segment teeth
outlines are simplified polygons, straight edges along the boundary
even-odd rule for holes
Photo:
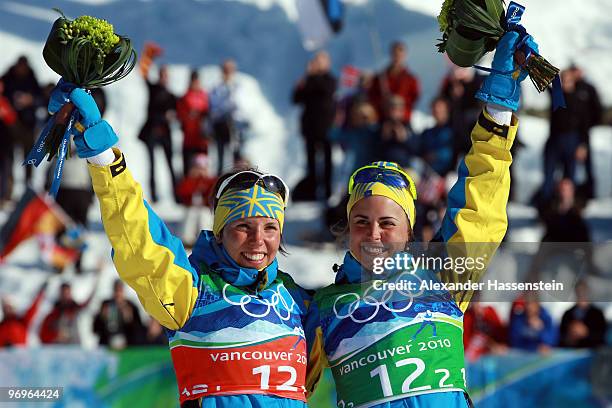
[[[384,248],[382,247],[363,247],[364,252],[375,255],[381,254],[384,252]]]
[[[260,261],[264,258],[264,254],[262,253],[243,253],[243,256],[246,258],[251,261]]]

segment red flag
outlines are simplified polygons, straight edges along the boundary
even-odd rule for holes
[[[0,260],[4,258],[22,242],[37,234],[54,234],[69,224],[70,220],[57,206],[51,199],[43,198],[31,189],[28,188],[14,210],[0,230]]]

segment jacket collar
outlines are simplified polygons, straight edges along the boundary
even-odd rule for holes
[[[262,290],[269,286],[276,278],[278,271],[278,265],[276,257],[272,263],[260,271],[256,269],[243,267],[237,264],[229,255],[223,246],[217,243],[212,231],[202,231],[196,242],[192,253],[192,257],[198,264],[202,262],[206,264],[210,269],[221,276],[223,280],[237,287],[247,287],[254,286],[256,291]]]
[[[362,281],[362,273],[364,269],[351,253],[350,251],[347,251],[344,257],[343,263],[338,269],[335,281],[336,284],[341,284],[358,283]]]

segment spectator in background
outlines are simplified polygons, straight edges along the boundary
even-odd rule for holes
[[[48,283],[46,281],[39,290],[36,296],[25,313],[21,316],[17,314],[13,300],[7,296],[3,296],[1,302],[2,306],[3,318],[0,322],[0,347],[23,346],[27,345],[27,339],[28,331],[42,299]]]
[[[84,233],[88,228],[88,211],[93,201],[94,194],[87,166],[82,160],[66,160],[64,166],[61,184],[56,199],[57,203],[75,223],[77,223],[80,230],[80,234]],[[83,251],[79,250],[78,255],[75,261],[75,272],[78,274],[82,273],[82,257]],[[72,141],[69,148],[72,156],[76,156],[76,147]],[[51,174],[54,166],[50,166]]]
[[[480,101],[472,96],[480,89],[484,77],[476,74],[474,68],[464,68],[453,65],[449,72],[443,80],[440,91],[440,95],[449,100],[450,126],[453,132],[453,165],[460,158],[466,155],[471,146],[470,133],[475,124],[482,109]]]
[[[364,98],[358,97],[343,106],[336,118],[336,125],[329,131],[329,139],[332,143],[341,145],[345,155],[339,174],[346,179],[358,168],[368,164],[378,159],[378,150],[380,126],[378,122],[378,118],[375,108]],[[335,240],[330,232],[346,218],[346,205],[348,198],[345,184],[344,189],[342,193],[343,198],[337,205],[326,208],[325,213],[325,228],[312,237],[313,241],[319,242]],[[343,112],[348,107],[349,111]]]
[[[577,283],[575,288],[576,298],[576,304],[564,313],[560,327],[560,346],[571,348],[595,348],[605,344],[605,335],[607,327],[606,321],[602,310],[590,303],[589,290],[586,281],[582,280]]]
[[[563,70],[561,74],[562,88],[567,108],[553,111],[551,103],[550,122],[550,133],[544,148],[544,180],[541,190],[534,200],[538,206],[545,206],[552,199],[557,181],[556,173],[560,167],[563,172],[562,177],[570,180],[576,185],[576,170],[578,162],[585,162],[587,154],[587,147],[588,130],[591,125],[592,117],[588,110],[588,93],[580,91],[577,85],[577,78],[574,70]]]
[[[420,242],[430,242],[433,238],[435,234],[441,227],[443,218],[446,211],[447,201],[446,180],[440,176],[429,167],[425,167],[419,177],[414,178],[417,186],[418,196],[417,195],[416,207],[417,213],[425,215],[416,219],[413,232]]]
[[[329,139],[334,143],[340,144],[344,150],[346,154],[343,166],[348,178],[353,171],[376,160],[376,150],[379,139],[378,133],[379,129],[376,111],[368,102],[363,101],[351,104],[351,109],[348,113],[348,119],[345,126],[337,126],[331,129],[329,135]]]
[[[212,89],[210,96],[210,112],[213,130],[213,134],[217,149],[217,174],[221,174],[225,167],[225,154],[226,148],[231,147],[234,137],[235,139],[236,113],[237,109],[236,98],[237,85],[235,81],[235,75],[237,68],[234,60],[228,59],[223,62],[221,66],[222,74],[222,82]],[[232,154],[234,161],[239,155],[240,147],[234,144]]]
[[[506,339],[506,328],[493,307],[483,305],[476,299],[472,299],[469,307],[464,315],[463,325],[464,329],[464,342],[466,358],[470,361],[475,361],[482,355],[490,353],[497,354],[501,354],[507,352]]]
[[[513,304],[510,318],[509,337],[509,343],[511,347],[528,351],[537,351],[541,353],[548,353],[552,347],[556,344],[556,331],[551,316],[541,305],[535,295],[530,294],[526,299],[519,299]]]
[[[205,154],[201,153],[192,158],[191,164],[187,175],[179,184],[177,188],[177,194],[180,199],[180,202],[186,206],[201,206],[210,207],[210,194],[216,182],[216,177],[210,175],[209,170],[208,158]]]
[[[354,105],[361,105],[366,102],[371,106],[369,102],[369,92],[373,79],[373,74],[364,71],[359,73],[358,81],[355,87],[349,87],[345,86],[339,89],[344,90],[342,98],[338,101],[335,119],[334,123],[335,127],[344,129],[350,126],[351,116]],[[350,85],[350,79],[343,78],[341,77],[340,81],[348,82]],[[345,67],[342,73],[346,77],[345,71],[349,68]],[[376,117],[378,120],[378,115],[375,110]]]
[[[419,156],[439,175],[443,177],[454,167],[453,154],[453,143],[454,139],[452,129],[449,123],[449,105],[447,100],[442,97],[437,97],[432,101],[431,108],[432,114],[435,121],[435,126],[424,131],[418,138],[417,144]]]
[[[127,346],[140,344],[143,340],[143,330],[144,330],[138,309],[132,302],[125,298],[124,289],[124,284],[118,279],[114,282],[113,289],[113,298],[106,300],[102,303],[99,311],[94,320],[93,327],[94,333],[98,335],[99,339],[99,344],[115,349],[121,349]]]
[[[379,137],[379,156],[382,160],[387,161],[395,162],[399,164],[403,167],[410,167],[412,159],[416,153],[416,138],[409,126],[403,121],[405,109],[404,100],[398,96],[392,96],[387,107],[387,112],[381,125]]]
[[[407,55],[406,47],[402,42],[396,41],[391,45],[390,52],[391,63],[388,67],[374,78],[369,94],[370,101],[376,109],[379,115],[382,120],[389,118],[389,105],[394,96],[400,97],[403,103],[401,119],[404,124],[411,129],[410,123],[411,119],[412,111],[420,95],[420,85],[418,80],[406,67],[405,62]]]
[[[4,93],[17,113],[18,120],[16,124],[16,145],[21,149],[24,158],[33,147],[35,138],[35,130],[37,122],[36,117],[36,110],[40,105],[41,89],[27,58],[24,56],[20,56],[15,64],[3,75],[4,89]],[[25,166],[26,184],[30,182],[32,170],[33,166]]]
[[[329,54],[324,51],[320,51],[309,61],[305,75],[299,80],[293,92],[293,102],[303,107],[301,118],[301,132],[306,144],[307,162],[307,172],[305,178],[295,187],[294,196],[295,200],[316,200],[317,186],[323,185],[325,200],[332,195],[332,169],[331,146],[328,135],[334,120],[336,107],[334,96],[338,82],[331,72],[331,62]],[[321,165],[317,165],[320,160]]]
[[[191,71],[189,86],[187,92],[177,101],[177,117],[180,122],[184,137],[182,150],[183,160],[183,173],[185,177],[188,172],[194,156],[201,153],[208,154],[208,143],[204,130],[204,121],[209,109],[208,95],[202,87],[197,70]]]
[[[16,123],[17,119],[17,113],[13,108],[8,98],[4,94],[4,81],[0,77],[0,143],[3,147],[0,151],[0,209],[4,208],[4,204],[10,200],[12,195],[12,190],[13,176],[12,172],[13,162],[13,127]]]
[[[89,304],[92,300],[99,282],[100,274],[98,273],[90,294],[84,303],[79,304],[73,299],[71,285],[66,282],[62,283],[60,287],[60,294],[51,311],[45,318],[41,325],[39,335],[42,343],[47,344],[80,344],[80,338],[78,328],[78,316]]]
[[[210,226],[212,213],[204,211],[204,207],[211,208],[211,194],[217,179],[209,174],[209,170],[208,157],[201,153],[193,157],[189,171],[185,178],[177,185],[177,194],[181,203],[187,207],[187,212],[184,219],[182,239],[185,245],[189,247],[194,244],[194,237],[198,236],[200,231]],[[202,219],[207,216],[206,220]]]
[[[590,235],[590,228],[583,216],[582,212],[584,205],[576,198],[574,183],[568,179],[563,179],[557,185],[554,196],[547,206],[539,208],[540,219],[544,223],[545,231],[539,249],[533,259],[529,274],[531,280],[537,280],[542,279],[541,273],[547,270],[547,266],[551,260],[558,261],[561,256],[565,261],[575,261],[574,264],[579,267],[586,266],[587,272],[597,274],[598,270],[593,261],[593,254]],[[557,243],[567,243],[560,245]]]
[[[584,73],[580,67],[573,65],[569,69],[575,77],[575,86],[577,97],[581,101],[586,117],[580,138],[584,147],[584,152],[578,151],[578,160],[583,159],[586,170],[586,179],[584,184],[577,186],[578,195],[583,197],[588,200],[594,198],[595,188],[595,183],[592,164],[592,152],[590,142],[590,129],[602,122],[603,108],[597,91],[594,86],[584,79]]]
[[[545,225],[545,233],[542,239],[543,242],[590,242],[590,229],[582,214],[584,204],[577,199],[575,192],[575,184],[569,179],[562,179],[557,185],[556,191],[551,202],[546,207],[540,208],[540,216]]]
[[[168,340],[163,328],[156,320],[151,318],[148,323],[146,329],[146,334],[144,340],[144,344],[153,346],[156,345],[161,345],[168,346]]]
[[[145,143],[148,153],[150,166],[149,171],[149,182],[151,194],[151,201],[156,202],[158,198],[155,178],[155,156],[154,152],[157,145],[161,146],[164,152],[171,178],[173,192],[176,186],[176,178],[172,163],[172,145],[170,123],[174,111],[176,106],[176,97],[168,90],[168,71],[166,65],[159,66],[159,77],[156,83],[151,82],[149,78],[149,70],[144,71],[144,78],[146,82],[149,96],[146,121],[139,134],[139,139]]]

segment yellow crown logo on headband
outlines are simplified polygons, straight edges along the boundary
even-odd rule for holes
[[[284,201],[279,195],[268,191],[260,185],[256,184],[250,188],[242,190],[228,190],[221,195],[214,212],[213,234],[217,237],[223,228],[228,224],[239,219],[251,217],[266,217],[273,218],[278,220],[281,232],[284,224]]]
[[[347,205],[347,218],[350,218],[350,213],[355,204],[360,200],[367,197],[376,195],[386,197],[397,203],[404,211],[407,215],[410,226],[414,227],[416,216],[415,202],[416,196],[416,189],[413,181],[409,175],[395,163],[391,162],[375,162],[367,166],[362,167],[354,172],[349,181],[349,192],[350,196]],[[393,181],[381,174],[384,172],[392,172],[395,179],[400,178],[402,184]],[[364,172],[365,176],[360,176],[359,172]]]

